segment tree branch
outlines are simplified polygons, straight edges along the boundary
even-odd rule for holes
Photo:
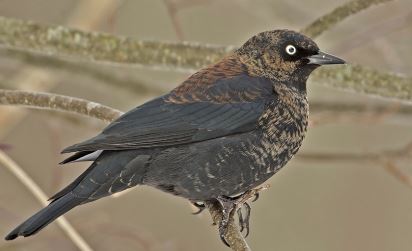
[[[410,188],[412,188],[412,176],[410,175],[409,175],[403,171],[391,161],[387,161],[387,162],[383,164],[383,166],[388,173],[389,173],[395,178],[402,183],[406,185]]]
[[[405,159],[412,158],[412,142],[402,148],[394,150],[386,150],[378,152],[360,153],[359,152],[355,153],[340,153],[342,152],[336,153],[298,153],[296,156],[297,159],[307,162],[310,161],[320,162],[321,161],[327,161],[342,162],[346,161],[353,162],[360,162],[364,161],[371,162],[382,162],[383,159]]]
[[[404,77],[393,73],[385,73],[358,65],[346,65],[326,69],[324,68],[317,69],[310,77],[311,81],[322,84],[329,87],[334,87],[343,90],[349,90],[357,93],[361,93],[403,101],[412,102],[412,78],[408,77]]]
[[[0,17],[0,45],[10,48],[26,50],[55,55],[75,57],[89,60],[113,63],[122,63],[148,66],[153,68],[189,71],[214,63],[236,47],[230,46],[223,46],[203,45],[188,42],[180,43],[145,41],[132,38],[122,37],[107,34],[92,32],[86,32],[61,26],[43,25],[28,21],[24,21]],[[330,86],[352,91],[405,100],[412,100],[412,79],[389,73],[382,73],[357,65],[323,69],[316,71],[312,79]],[[348,16],[375,4],[392,0],[368,0],[364,1],[356,0],[336,9],[332,13],[336,12],[341,13],[339,19],[332,23],[336,23]],[[325,22],[331,22],[327,17],[303,30],[317,30],[314,35],[318,34],[331,25],[321,25]]]
[[[0,89],[0,105],[21,105],[31,107],[41,108],[55,110],[68,111],[100,119],[106,122],[110,122],[121,115],[122,112],[100,104],[77,98],[60,95],[46,93],[12,90],[6,90]]]
[[[157,68],[193,70],[215,62],[234,48],[232,47],[216,46],[185,42],[181,43],[147,41],[143,41],[133,38],[116,36],[104,33],[90,32],[82,31],[62,26],[44,25],[29,21],[24,21],[10,18],[0,17],[0,45],[10,48],[47,54],[81,58],[87,60],[150,66]]]
[[[301,30],[301,32],[312,38],[318,37],[320,35],[345,19],[350,16],[377,4],[388,2],[394,0],[352,0],[343,5],[336,8],[331,12],[317,19],[305,28]]]
[[[229,220],[226,237],[226,240],[230,246],[232,250],[239,251],[251,251],[251,250],[246,241],[243,237],[241,233],[235,223],[233,215],[231,216]],[[221,208],[218,202],[205,202],[205,204],[209,211],[213,221],[215,225],[219,225],[219,224],[222,219],[223,215],[221,211]]]

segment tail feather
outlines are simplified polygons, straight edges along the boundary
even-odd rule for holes
[[[118,152],[110,151],[106,151],[102,152],[96,151],[98,155],[96,160],[91,165],[91,166],[69,185],[50,198],[51,202],[48,206],[38,212],[20,225],[5,237],[6,240],[12,240],[20,236],[29,236],[34,234],[65,213],[78,205],[90,202],[142,183],[141,180],[145,171],[145,166],[151,155],[141,155],[134,151],[122,151]]]
[[[36,233],[43,228],[63,214],[70,210],[76,206],[84,202],[85,198],[79,198],[74,196],[74,194],[70,192],[50,204],[46,207],[41,210],[24,222],[16,228],[5,237],[6,240],[12,240],[20,236],[26,237],[32,235]]]

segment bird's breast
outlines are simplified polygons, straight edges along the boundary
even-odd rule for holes
[[[266,173],[275,173],[282,167],[296,154],[300,147],[305,136],[308,124],[308,103],[306,97],[302,98],[298,98],[285,102],[281,100],[269,106],[259,121],[261,132],[260,148],[269,156],[270,161],[265,168]]]

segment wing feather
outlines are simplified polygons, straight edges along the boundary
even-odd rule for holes
[[[209,76],[203,78],[210,83],[202,83],[202,74],[195,74],[180,86],[170,93],[151,101],[128,112],[104,129],[102,133],[91,139],[64,149],[64,153],[69,152],[107,150],[118,150],[163,147],[192,143],[249,131],[255,130],[259,118],[262,114],[266,104],[276,98],[273,92],[272,83],[269,79],[253,77],[241,72],[235,75],[232,71],[230,77],[222,74],[215,78]]]

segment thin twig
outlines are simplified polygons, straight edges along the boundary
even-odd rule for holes
[[[399,168],[391,161],[388,161],[383,165],[385,169],[386,170],[398,180],[400,181],[409,187],[412,188],[412,176],[405,173]]]
[[[168,0],[164,0],[164,3],[165,5],[172,23],[172,25],[175,31],[176,36],[179,42],[184,40],[184,35],[182,27],[178,17],[178,10],[175,2]]]
[[[399,168],[395,163],[396,156],[397,157],[407,157],[412,155],[412,142],[403,147],[402,149],[395,152],[395,155],[391,154],[387,155],[383,154],[383,155],[379,157],[380,162],[387,172],[402,183],[408,186],[408,187],[412,188],[412,176],[406,173]]]
[[[331,28],[345,19],[350,16],[377,4],[388,2],[394,0],[352,0],[343,5],[339,6],[329,13],[317,19],[305,28],[301,30],[301,32],[312,38],[318,37],[320,35],[324,32],[331,29]]]
[[[412,143],[410,143],[399,149],[393,150],[386,150],[378,152],[360,153],[341,153],[343,152],[335,153],[298,153],[296,156],[297,159],[305,161],[305,162],[310,161],[314,161],[318,162],[323,161],[330,161],[339,162],[344,161],[355,162],[366,161],[377,162],[381,163],[383,159],[401,159],[412,158]]]
[[[0,151],[0,163],[10,171],[33,195],[43,206],[47,206],[48,197],[34,181],[30,177],[23,169],[8,156],[2,151]],[[78,248],[79,250],[84,251],[94,251],[88,244],[67,220],[64,216],[60,216],[56,221],[58,225],[63,231]]]
[[[4,90],[0,89],[0,105],[20,105],[40,108],[73,112],[91,117],[100,119],[106,122],[109,122],[120,116],[122,112],[100,104],[77,98],[60,95],[46,93],[15,90]]]

